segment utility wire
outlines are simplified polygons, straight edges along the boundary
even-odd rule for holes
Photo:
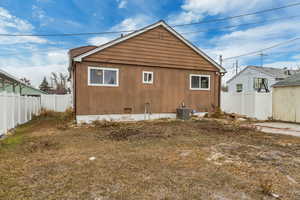
[[[300,17],[300,15],[294,15],[296,16],[292,16],[281,18],[273,18],[269,20],[266,20],[261,22],[257,22],[241,24],[238,25],[228,26],[221,27],[217,29],[218,28],[203,30],[188,32],[179,33],[184,35],[186,34],[190,34],[202,32],[207,32],[216,30],[221,31],[219,30],[224,30],[238,27],[245,26],[260,24],[265,23],[272,21],[283,20]],[[36,50],[28,52],[20,53],[16,53],[0,54],[0,56],[18,55],[23,54],[28,54],[36,52],[42,53],[43,51],[47,53],[49,52],[47,51],[54,51],[65,50],[67,51],[69,49],[65,49],[53,48],[54,49]]]
[[[122,31],[115,31],[101,32],[97,32],[77,33],[66,33],[46,34],[6,34],[4,33],[0,34],[0,36],[19,37],[37,36],[38,37],[49,37],[68,36],[74,36],[89,35],[93,35],[112,34],[127,33],[136,31],[138,30],[124,30]],[[283,6],[275,8],[268,9],[239,15],[233,16],[228,17],[224,18],[215,19],[204,21],[199,22],[182,24],[173,25],[170,27],[176,27],[193,25],[200,24],[216,22],[229,20],[242,17],[260,14],[268,12],[274,11],[291,7],[300,6],[300,2],[298,3],[296,3]],[[148,27],[144,28],[144,29],[148,29],[146,28]],[[144,30],[143,29],[139,29],[142,30]]]
[[[300,40],[300,37],[298,37],[296,38],[282,42],[271,46],[266,48],[251,52],[243,54],[236,56],[225,58],[223,59],[224,61],[234,59],[241,57],[253,55],[256,55],[264,51],[265,51],[281,46],[295,41]]]
[[[292,16],[281,18],[273,18],[269,20],[266,20],[258,22],[249,23],[234,25],[230,26],[226,26],[218,28],[214,28],[205,30],[194,31],[190,32],[184,32],[179,34],[190,34],[202,32],[207,32],[217,30],[215,31],[220,31],[233,28],[244,26],[254,25],[258,24],[262,24],[267,23],[273,21],[284,20],[289,19],[296,18],[300,17],[300,15],[294,15],[296,16]]]
[[[232,16],[224,18],[214,19],[200,22],[190,23],[174,25],[171,27],[175,27],[184,26],[193,25],[207,23],[223,21],[238,18],[248,16],[264,13],[273,11],[287,8],[292,7],[298,6],[300,5],[300,1],[299,3],[290,4],[283,6],[269,9],[258,11],[252,13],[248,13],[234,16]]]

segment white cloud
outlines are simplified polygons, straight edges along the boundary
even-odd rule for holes
[[[32,7],[32,16],[33,18],[38,20],[39,21],[41,26],[47,26],[49,23],[54,22],[54,19],[46,15],[46,13],[41,7],[34,5]]]
[[[34,43],[45,43],[48,41],[40,37],[32,36],[24,36],[22,37],[0,37],[0,44],[17,44]]]
[[[9,32],[9,30],[21,31],[25,32],[32,31],[33,27],[30,23],[25,20],[20,19],[12,15],[11,15],[9,11],[1,7],[0,8],[0,27],[1,31],[5,33]]]
[[[182,10],[189,11],[195,13],[202,14],[207,13],[205,14],[212,15],[223,14],[225,13],[232,12],[231,14],[243,11],[248,10],[266,5],[272,5],[272,1],[275,1],[273,0],[263,0],[265,1],[257,0],[247,1],[247,6],[245,6],[245,1],[237,0],[200,0],[202,1],[196,0],[185,0],[185,2],[182,6]]]
[[[62,72],[66,74],[68,73],[67,70],[68,56],[66,50],[59,50],[55,51],[51,51],[44,53],[35,53],[30,56],[11,56],[4,58],[0,58],[0,67],[4,70],[13,75],[20,78],[25,77],[31,80],[32,84],[37,87],[42,80],[44,76],[49,77],[51,72]]]
[[[238,55],[250,52],[268,47],[295,37],[300,34],[300,22],[297,20],[282,21],[275,23],[260,26],[253,28],[231,32],[214,38],[209,41],[216,46],[210,50],[216,54],[221,54],[225,57],[229,57]],[[289,44],[275,49],[271,52],[278,51],[287,50],[291,50]]]
[[[128,18],[124,20],[120,23],[114,26],[111,30],[115,31],[122,30],[134,30],[142,28],[147,25],[152,21],[150,17],[143,15],[137,15],[137,16],[130,18]]]
[[[151,23],[151,18],[147,16],[143,15],[139,15],[132,18],[128,18],[122,21],[118,24],[109,29],[108,31],[121,31],[134,30],[142,28]],[[98,46],[110,41],[116,37],[115,35],[108,35],[106,36],[97,36],[89,38],[87,42],[90,44],[94,45],[98,45]]]
[[[28,22],[28,21],[24,20],[12,15],[9,11],[1,7],[0,8],[0,29],[1,33],[5,33],[9,34],[9,33],[13,34],[24,33],[31,33],[34,29],[33,25]],[[48,41],[40,37],[27,36],[25,37],[0,37],[0,44],[6,44],[35,43],[45,43]]]
[[[101,36],[94,36],[96,37],[89,38],[88,41],[89,44],[95,45],[99,46],[108,42],[112,40],[114,38],[112,37],[108,37],[110,36],[105,37]]]
[[[122,9],[120,8],[126,8],[128,2],[126,1],[128,0],[117,0],[118,4],[118,8]]]
[[[168,18],[169,23],[173,25],[174,23],[174,25],[179,24],[185,24],[187,23],[196,22],[202,19],[203,17],[202,15],[194,13],[194,12],[189,11],[187,12],[182,12],[178,14],[174,15],[170,15]]]
[[[217,15],[224,14],[231,16],[243,13],[257,9],[261,9],[267,6],[268,8],[277,0],[263,0],[265,1],[257,0],[247,1],[247,6],[245,6],[245,1],[239,0],[185,0],[181,8],[182,8],[181,12],[168,16],[170,23],[175,24],[179,24],[190,23],[200,21],[205,17],[209,16],[213,16]]]

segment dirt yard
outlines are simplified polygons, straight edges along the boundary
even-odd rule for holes
[[[300,199],[300,137],[262,133],[250,128],[242,127],[235,123],[229,125],[212,120],[195,120],[185,121],[159,120],[150,122],[128,123],[96,122],[93,126],[83,125],[79,127],[58,117],[48,116],[33,121],[16,129],[15,133],[0,142],[0,199],[6,200],[53,199],[71,200],[76,199],[107,200],[112,199],[181,200],[202,199],[206,200],[271,199]]]

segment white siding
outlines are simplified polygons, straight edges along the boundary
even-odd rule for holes
[[[254,78],[264,78],[268,79],[268,86],[270,91],[272,90],[271,86],[277,82],[274,77],[250,68],[247,68],[236,77],[228,83],[228,91],[231,92],[236,92],[236,85],[239,84],[243,84],[243,92],[251,92],[255,91],[253,85]]]

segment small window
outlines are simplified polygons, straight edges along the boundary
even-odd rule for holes
[[[243,90],[243,84],[236,84],[236,92],[242,92]]]
[[[193,90],[209,90],[210,88],[210,76],[208,75],[190,75],[190,89]]]
[[[119,70],[114,68],[103,68],[93,67],[89,67],[88,70],[88,85],[93,86],[118,86],[118,76]]]
[[[151,72],[143,71],[143,83],[148,84],[153,84],[153,72]]]
[[[258,90],[265,89],[267,90],[268,88],[268,80],[265,78],[254,78],[254,89]]]

